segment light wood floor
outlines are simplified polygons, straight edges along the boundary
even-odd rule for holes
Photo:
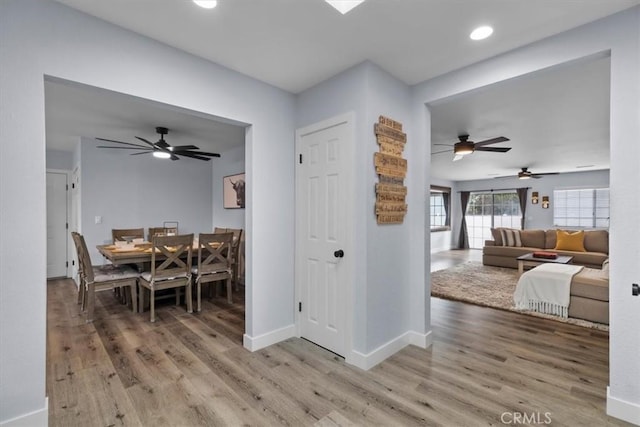
[[[391,426],[410,425],[474,426],[510,424],[516,416],[545,421],[548,415],[554,426],[626,425],[605,415],[606,387],[608,383],[608,337],[606,333],[528,316],[432,298],[433,345],[427,350],[409,346],[368,372],[346,365],[343,359],[304,340],[294,338],[253,353],[243,349],[244,305],[237,293],[235,305],[226,304],[223,297],[204,304],[201,314],[187,314],[182,306],[164,305],[157,309],[158,321],[151,325],[146,314],[133,314],[107,291],[97,297],[95,322],[87,324],[77,310],[74,282],[68,279],[48,282],[48,328],[47,388],[50,426],[97,426],[288,425],[292,426],[379,425]]]
[[[431,254],[431,272],[447,269],[455,265],[469,261],[482,262],[482,250],[476,249],[466,249],[456,250],[444,251]]]

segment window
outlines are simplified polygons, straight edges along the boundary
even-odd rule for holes
[[[516,192],[503,192],[499,193],[489,192],[473,192],[470,196],[465,218],[470,248],[481,249],[484,245],[484,241],[492,239],[490,229],[498,227],[515,228],[520,228],[522,215],[518,196]]]
[[[430,197],[430,225],[431,231],[441,231],[450,230],[450,199],[451,189],[447,187],[431,186]]]
[[[608,228],[609,224],[609,188],[587,188],[585,189],[554,190],[553,195],[553,217],[554,225],[560,227],[601,228]]]

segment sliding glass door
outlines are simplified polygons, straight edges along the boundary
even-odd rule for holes
[[[506,191],[502,192],[472,192],[469,201],[466,212],[466,222],[470,248],[481,249],[484,245],[484,241],[493,239],[489,229],[499,227],[516,228],[520,229],[521,217],[522,216],[517,193],[514,191]]]

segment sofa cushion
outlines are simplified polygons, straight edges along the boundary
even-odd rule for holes
[[[522,245],[520,237],[520,230],[504,228],[500,229],[503,243],[503,246],[516,247],[521,247]]]
[[[542,230],[521,230],[520,235],[522,243],[522,246],[527,247],[543,249],[545,248],[545,232]]]
[[[491,228],[490,230],[494,241],[496,246],[501,246],[503,245],[501,230],[500,228]]]
[[[585,232],[584,239],[584,247],[587,251],[592,252],[609,253],[609,234],[607,230],[590,230]]]
[[[545,238],[544,249],[554,249],[556,245],[557,237],[557,230],[555,229],[550,229],[545,231]]]
[[[594,268],[600,268],[608,256],[607,254],[592,252],[561,251],[556,250],[552,250],[560,255],[573,256],[572,264],[582,265]]]
[[[557,230],[556,245],[554,249],[557,250],[564,250],[580,252],[586,252],[584,245],[584,231],[570,232],[562,230]]]
[[[570,294],[573,296],[577,296],[604,301],[609,301],[609,282],[608,275],[601,270],[588,268],[584,268],[582,271],[575,275],[572,280]]]
[[[532,252],[536,250],[536,248],[524,247],[518,247],[496,246],[485,246],[483,249],[483,254],[487,255],[491,255],[505,257],[516,258],[522,255]]]

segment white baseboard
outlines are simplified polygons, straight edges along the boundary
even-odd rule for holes
[[[607,387],[607,400],[606,409],[607,415],[623,420],[636,425],[640,426],[640,405],[638,404],[622,400],[611,396],[609,387]]]
[[[263,334],[256,337],[252,337],[246,334],[243,337],[243,344],[245,348],[253,352],[277,343],[292,337],[296,336],[296,329],[294,324],[286,327]]]
[[[368,370],[375,366],[402,349],[408,345],[415,345],[421,348],[426,348],[432,344],[431,330],[423,335],[416,332],[410,331],[386,343],[374,350],[366,354],[361,353],[357,351],[353,351],[346,357],[345,362],[364,370]]]
[[[42,409],[26,414],[4,421],[0,422],[0,427],[48,427],[48,397],[45,397],[45,405]]]

